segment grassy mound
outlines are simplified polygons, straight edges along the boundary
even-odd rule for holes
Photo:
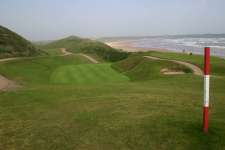
[[[4,75],[13,80],[15,80],[18,82],[23,82],[31,84],[46,84],[50,83],[50,77],[53,72],[59,67],[66,65],[71,65],[86,64],[91,63],[91,62],[82,56],[76,55],[70,55],[72,56],[56,57],[58,56],[52,57],[39,57],[31,59],[27,59],[15,61],[11,61],[7,63],[1,63],[0,66],[0,74]]]
[[[188,68],[182,65],[176,64],[172,62],[159,60],[161,61],[153,60],[151,60],[147,58],[143,58],[142,56],[132,56],[128,58],[119,62],[113,64],[112,67],[117,70],[123,73],[129,77],[130,77],[131,80],[146,80],[158,78],[165,76],[159,72],[165,68],[175,72],[180,71],[187,73],[191,73],[193,71]]]
[[[76,53],[81,53],[79,52],[87,53],[96,54],[100,57],[107,61],[116,61],[121,60],[125,58],[127,58],[128,54],[119,50],[114,49],[107,45],[103,43],[96,41],[88,39],[84,39],[74,36],[70,36],[70,37],[55,41],[41,46],[45,49],[56,49],[65,48],[69,51]]]
[[[8,57],[21,56],[33,56],[38,55],[42,53],[44,53],[38,49],[31,43],[19,35],[12,31],[2,26],[0,26],[0,58]]]
[[[122,82],[130,80],[125,76],[117,72],[109,66],[111,65],[109,64],[97,64],[99,65],[93,64],[87,64],[85,65],[75,65],[77,66],[71,65],[67,66],[63,66],[54,71],[50,79],[52,83],[63,84],[97,84],[115,82]]]

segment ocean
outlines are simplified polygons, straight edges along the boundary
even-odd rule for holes
[[[134,39],[132,41],[132,47],[137,48],[153,48],[164,49],[176,52],[181,52],[197,54],[203,54],[204,52],[204,47],[211,47],[211,53],[212,55],[225,58],[225,37],[221,38],[203,38],[179,37],[152,37],[148,38],[144,38]]]

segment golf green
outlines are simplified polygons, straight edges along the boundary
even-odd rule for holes
[[[82,64],[80,65],[68,65],[57,68],[52,74],[50,78],[50,82],[52,83],[63,84],[95,84],[117,82],[125,82],[129,81],[129,78],[126,76],[118,72],[111,68],[110,64]]]

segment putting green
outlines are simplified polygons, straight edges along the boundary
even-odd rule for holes
[[[125,82],[129,81],[129,78],[127,76],[123,75],[111,68],[110,64],[83,64],[81,65],[68,65],[57,68],[52,74],[50,78],[51,83],[62,84],[98,84],[102,83],[119,82]]]

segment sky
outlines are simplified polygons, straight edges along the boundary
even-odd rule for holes
[[[57,39],[72,35],[95,38],[97,37],[126,36],[138,36],[178,34],[193,34],[216,33],[225,33],[225,0],[0,0],[0,24],[18,33],[28,39],[33,41],[50,40]]]

